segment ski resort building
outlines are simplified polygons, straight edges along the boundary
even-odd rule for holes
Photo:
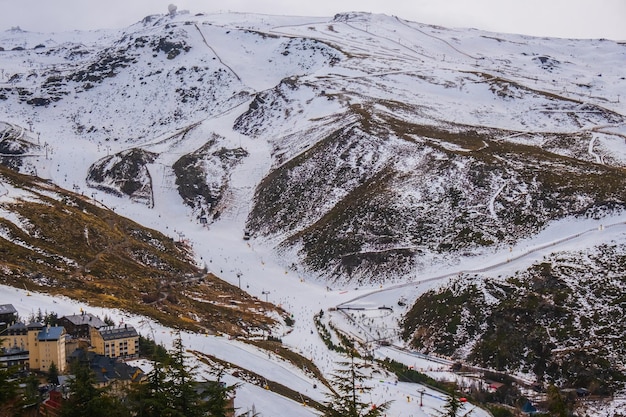
[[[95,353],[112,358],[120,357],[121,358],[133,358],[138,356],[139,350],[139,335],[135,329],[129,325],[122,325],[120,326],[110,326],[102,327],[98,329],[90,328],[90,337],[92,347]]]
[[[99,318],[89,313],[83,313],[81,314],[71,315],[62,317],[58,320],[58,324],[64,327],[69,335],[76,338],[90,338],[90,328],[98,329],[106,326],[106,323]]]
[[[0,305],[0,331],[4,330],[12,324],[17,320],[17,312],[12,304],[7,304],[3,305]]]
[[[54,362],[59,372],[64,372],[66,365],[66,330],[61,326],[45,326],[40,323],[32,323],[25,325],[22,323],[15,323],[7,328],[3,333],[1,348],[7,356],[7,361],[13,361],[17,358],[28,356],[28,368],[32,370],[38,370],[44,372],[48,371],[52,363]]]

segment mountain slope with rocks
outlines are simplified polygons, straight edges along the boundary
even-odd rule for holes
[[[287,288],[260,279],[270,259],[282,268],[281,274],[327,289],[412,285],[439,270],[464,269],[464,264],[521,246],[557,223],[594,218],[599,222],[623,215],[626,199],[626,111],[620,97],[626,97],[626,80],[621,69],[626,61],[626,44],[612,41],[537,38],[431,26],[382,15],[343,13],[330,18],[180,13],[150,16],[123,30],[42,34],[13,29],[0,34],[0,115],[0,162],[14,171],[37,177],[98,202],[147,227],[190,244],[195,264],[256,296],[281,303],[292,296]],[[594,293],[592,280],[581,272],[591,263],[596,274],[607,273],[605,264],[573,250],[563,254],[572,275],[565,279],[560,262],[546,261],[520,267],[521,278],[480,276],[461,289],[445,283],[439,291],[410,293],[413,310],[402,319],[404,344],[512,372],[534,372],[538,379],[575,384],[598,384],[610,378],[609,391],[619,388],[624,367],[615,357],[617,345],[583,351],[594,358],[608,357],[607,372],[578,380],[554,369],[566,360],[571,344],[587,331],[597,336],[624,311],[619,285],[611,286],[610,299]],[[522,320],[502,313],[513,309],[532,310],[540,298],[549,311],[544,315],[526,314],[518,329],[536,336],[492,357],[488,352],[503,339],[503,320]],[[610,250],[608,262],[621,264],[623,242],[586,243],[590,254]],[[442,302],[458,307],[443,312],[432,306]],[[237,257],[224,248],[237,244]],[[620,269],[609,273],[619,283]],[[616,307],[608,310],[599,308],[604,302]],[[430,309],[441,313],[424,315]]]

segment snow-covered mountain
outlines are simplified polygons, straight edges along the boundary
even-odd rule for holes
[[[175,16],[150,16],[124,30],[44,34],[12,30],[0,34],[0,156],[5,166],[49,180],[63,188],[92,197],[141,224],[191,243],[198,263],[235,285],[244,281],[250,293],[279,301],[291,297],[288,287],[254,278],[271,258],[288,273],[324,289],[401,285],[437,275],[438,270],[465,270],[466,263],[516,249],[561,220],[619,217],[626,202],[626,110],[622,101],[626,99],[626,45],[611,41],[536,38],[430,26],[382,15],[347,13],[328,18],[180,13]],[[422,289],[406,295],[412,304]],[[472,346],[458,343],[458,355]],[[238,244],[237,256],[227,248]],[[243,241],[244,230],[252,239]]]
[[[624,201],[622,169],[626,156],[621,98],[626,86],[621,67],[626,53],[623,45],[614,42],[534,38],[438,28],[378,15],[341,14],[331,20],[240,15],[183,16],[152,16],[123,31],[84,33],[40,34],[11,31],[2,34],[3,73],[2,108],[6,121],[38,133],[36,145],[46,147],[50,163],[21,158],[23,171],[34,170],[62,186],[67,177],[78,186],[101,189],[153,207],[154,187],[161,181],[177,187],[196,218],[210,223],[228,208],[229,177],[243,159],[256,159],[257,148],[270,150],[261,172],[249,184],[256,189],[247,223],[250,230],[296,258],[310,270],[334,280],[381,281],[403,277],[452,253],[475,252],[496,245],[509,244],[540,231],[548,222],[610,202],[620,204]],[[55,172],[55,161],[71,156],[75,163]],[[12,153],[28,153],[28,146],[15,141]],[[234,123],[223,125],[229,116],[236,116]],[[242,149],[242,136],[250,143]]]

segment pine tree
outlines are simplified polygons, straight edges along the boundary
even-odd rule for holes
[[[323,417],[377,417],[383,415],[384,411],[388,408],[390,403],[386,402],[378,405],[370,405],[361,401],[358,394],[362,393],[364,394],[370,391],[371,387],[364,386],[365,375],[355,366],[354,356],[351,356],[350,362],[342,362],[338,364],[341,368],[333,374],[332,382],[335,387],[335,391],[329,394],[330,400],[325,404],[326,408]]]
[[[146,382],[133,387],[127,398],[132,415],[144,417],[201,417],[205,416],[218,417],[224,417],[234,410],[230,404],[229,398],[231,393],[237,386],[226,386],[220,382],[224,370],[218,370],[214,373],[217,377],[217,381],[200,384],[195,380],[197,368],[188,365],[185,351],[180,334],[173,340],[173,347],[164,357],[156,354],[152,370],[148,373]]]
[[[207,405],[196,388],[197,384],[194,379],[196,368],[187,366],[186,355],[180,334],[173,340],[173,347],[165,357],[156,357],[152,371],[148,373],[146,383],[137,385],[127,397],[134,414],[144,417],[197,417],[206,416]]]
[[[55,362],[51,362],[51,363],[48,370],[47,380],[49,383],[57,385],[58,383],[58,377],[59,375],[57,366],[56,366]]]
[[[203,393],[204,398],[206,398],[206,409],[209,415],[213,417],[225,417],[232,414],[235,411],[231,404],[230,398],[232,393],[238,386],[237,384],[229,386],[225,384],[221,381],[224,372],[224,368],[214,369],[213,375],[216,377],[216,381],[209,382]]]
[[[60,417],[121,417],[126,416],[128,412],[118,399],[107,394],[106,389],[100,389],[95,386],[95,375],[87,362],[76,361],[72,365],[73,378],[69,381],[69,398],[62,403]]]
[[[444,407],[444,412],[439,416],[444,417],[457,417],[459,412],[462,408],[462,404],[455,394],[453,389]],[[470,415],[468,413],[464,415]]]
[[[186,417],[204,416],[205,403],[201,400],[199,393],[195,390],[196,383],[194,379],[196,368],[187,366],[185,356],[185,352],[180,332],[173,342],[173,348],[170,352],[170,358],[168,363],[169,377],[171,381],[171,385],[169,393],[172,407]]]
[[[144,337],[141,335],[139,335],[139,352],[140,356],[145,357],[151,360],[155,361],[164,362],[167,357],[168,353],[166,348],[162,345],[156,343],[153,339]]]
[[[58,323],[58,314],[53,312],[49,313],[46,312],[45,316],[43,318],[43,324],[45,325],[56,326]]]
[[[40,399],[39,390],[39,380],[36,375],[31,373],[31,374],[19,379],[19,382],[22,388],[22,398],[21,402],[23,407],[33,406],[38,403]]]
[[[558,388],[554,385],[550,385],[547,389],[547,407],[549,412],[551,416],[558,417],[566,417],[568,414],[567,405]]]
[[[12,374],[14,370],[0,369],[0,417],[8,416],[12,416],[20,409],[20,405],[17,400],[18,384],[17,380],[14,379]]]
[[[73,377],[69,381],[69,398],[63,402],[61,410],[61,417],[75,417],[90,416],[97,410],[93,410],[94,399],[101,395],[101,391],[95,387],[95,377],[88,364],[84,362],[77,361],[72,364],[71,368]]]
[[[112,318],[111,318],[107,315],[105,315],[103,321],[107,326],[114,326],[115,324],[115,323]]]
[[[168,411],[171,411],[168,402],[169,383],[166,379],[167,374],[162,362],[154,361],[152,370],[147,375],[147,380],[143,383],[135,384],[130,390],[127,396],[127,401],[131,410],[134,415],[145,417],[158,417],[168,415]]]

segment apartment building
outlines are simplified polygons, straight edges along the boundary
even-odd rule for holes
[[[95,353],[112,358],[133,358],[138,356],[139,350],[139,335],[135,329],[129,325],[122,325],[120,326],[108,326],[97,329],[93,328],[90,329],[90,336],[92,347]]]
[[[2,352],[7,353],[11,352],[15,355],[19,354],[23,356],[28,353],[28,368],[32,370],[38,370],[44,372],[48,371],[52,363],[54,362],[59,372],[64,372],[66,368],[66,330],[61,326],[45,326],[40,323],[31,323],[27,325],[20,323],[16,323],[6,328],[2,335],[1,344]]]
[[[106,323],[93,314],[82,312],[81,314],[71,315],[60,317],[57,323],[65,328],[68,334],[75,338],[90,338],[90,328],[98,328],[105,327]]]

